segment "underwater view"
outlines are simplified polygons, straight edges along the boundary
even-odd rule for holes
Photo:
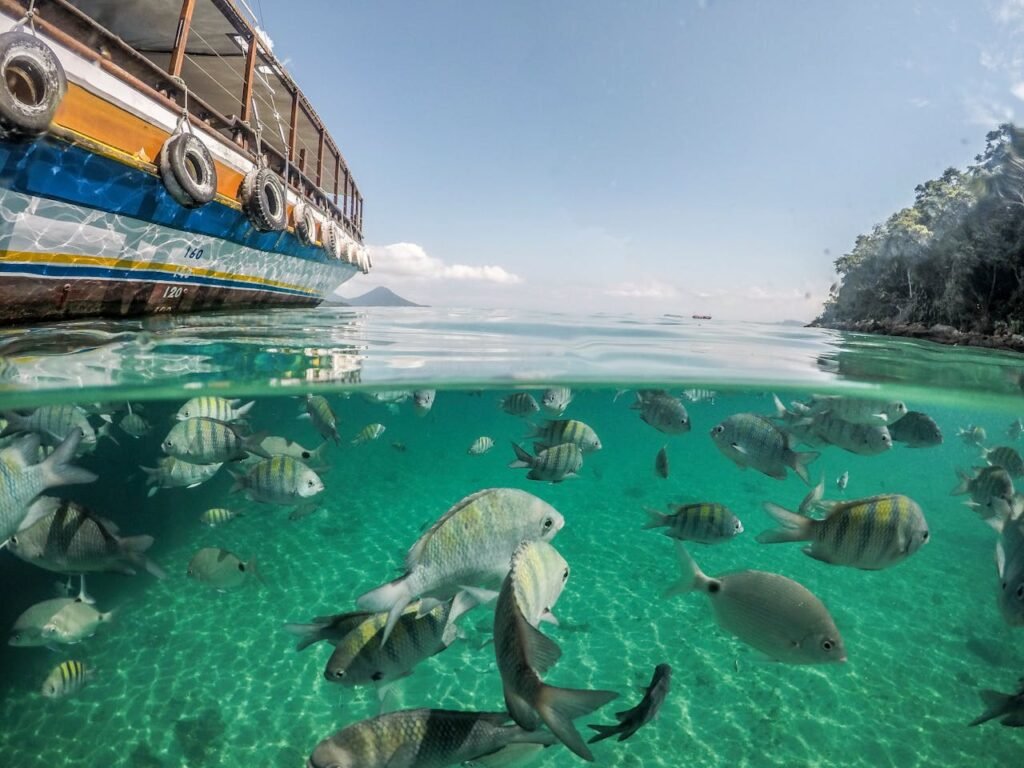
[[[1024,534],[1020,527],[1024,364],[1016,355],[786,326],[701,323],[687,319],[414,309],[322,310],[75,323],[2,332],[3,489],[0,616],[9,636],[0,650],[0,756],[11,766],[160,766],[575,765],[588,758],[606,766],[964,766],[1017,764],[1024,744],[1024,720],[1019,680],[1024,671]]]

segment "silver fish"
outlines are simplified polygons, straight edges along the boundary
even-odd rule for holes
[[[965,444],[981,447],[987,438],[986,432],[983,427],[972,425],[968,425],[966,428],[962,428],[958,431],[958,435]]]
[[[233,473],[235,482],[230,491],[244,491],[253,501],[284,505],[298,504],[313,498],[324,490],[323,482],[316,472],[301,462],[289,456],[276,456],[269,459],[265,459],[252,466],[243,474],[239,472]]]
[[[597,709],[616,697],[613,691],[567,689],[547,685],[541,677],[555,664],[561,654],[559,647],[530,621],[530,615],[539,616],[539,608],[553,593],[557,597],[569,575],[568,566],[555,549],[545,542],[523,542],[511,560],[511,568],[503,583],[495,611],[494,630],[495,650],[508,712],[521,727],[532,731],[544,724],[573,752],[587,760],[594,759],[572,721]],[[538,583],[542,585],[539,591],[544,597],[537,601]]]
[[[479,436],[472,444],[467,451],[468,454],[473,455],[481,455],[486,453],[493,448],[494,442],[492,438],[488,436]]]
[[[55,613],[40,630],[46,643],[75,644],[86,638],[93,636],[100,625],[111,621],[114,612],[100,612],[92,605],[80,600],[75,600]]]
[[[935,421],[926,414],[918,411],[909,411],[903,418],[888,426],[889,432],[894,441],[903,443],[909,447],[914,448],[929,447],[942,444],[943,440],[941,430]]]
[[[548,420],[542,426],[531,425],[530,437],[539,438],[534,444],[535,453],[560,444],[571,443],[575,445],[585,454],[601,450],[602,444],[595,431],[582,421],[571,420]]]
[[[642,528],[649,529],[666,527],[665,535],[675,539],[692,541],[708,544],[716,544],[729,540],[743,532],[743,524],[724,504],[702,502],[682,505],[672,505],[670,514],[664,514],[656,510],[647,509],[648,521]]]
[[[556,741],[548,732],[528,732],[516,726],[506,724],[510,720],[506,713],[486,713],[420,709],[387,713],[348,726],[318,743],[307,763],[307,768],[440,768],[460,765],[493,754],[512,744],[550,745]]]
[[[548,415],[555,416],[561,416],[573,400],[573,391],[567,387],[551,387],[546,390],[541,399],[541,406]]]
[[[282,437],[270,435],[266,437],[260,442],[260,446],[269,457],[280,456],[287,456],[310,465],[319,465],[324,463],[328,447],[326,441],[314,449],[309,449],[294,441]],[[263,460],[262,456],[252,454],[239,462],[244,465],[250,465],[258,463]]]
[[[151,486],[148,492],[148,496],[152,496],[160,489],[179,487],[193,488],[211,479],[223,464],[195,464],[169,456],[158,459],[156,468],[140,467],[147,476],[147,484]]]
[[[996,562],[1000,588],[999,593],[999,606],[1005,622],[1011,626],[1024,626],[1024,517],[1016,517],[1005,522],[996,546]]]
[[[667,590],[669,595],[700,591],[707,594],[720,627],[773,660],[793,664],[815,664],[845,662],[846,656],[843,641],[828,610],[816,596],[800,584],[779,574],[752,570],[733,572],[714,578],[707,577],[692,559],[681,542],[675,542],[683,578]]]
[[[194,418],[208,418],[224,422],[234,422],[244,420],[255,404],[255,400],[240,406],[241,401],[237,399],[227,399],[216,396],[200,396],[191,399],[179,408],[175,416],[176,420],[183,421]]]
[[[527,416],[540,410],[540,407],[531,394],[524,392],[517,392],[503,398],[500,403],[502,410],[511,415],[518,416]]]
[[[815,415],[829,413],[841,421],[868,426],[888,426],[901,420],[907,413],[907,407],[903,402],[841,396],[828,396],[814,395],[808,404],[810,413]]]
[[[51,642],[43,633],[44,629],[55,615],[67,606],[77,602],[74,598],[60,597],[47,600],[34,604],[19,615],[12,628],[8,644],[17,647],[25,647],[42,646]]]
[[[656,666],[651,680],[640,703],[631,709],[615,713],[618,723],[614,725],[590,725],[588,726],[599,733],[587,742],[592,743],[617,735],[620,742],[629,738],[642,726],[652,721],[657,715],[669,692],[672,672],[670,665],[662,663]]]
[[[765,417],[749,413],[742,413],[730,416],[711,430],[711,437],[721,452],[741,468],[752,467],[769,476],[778,479],[785,479],[788,466],[806,483],[810,482],[806,466],[821,454],[814,452],[801,453],[791,450],[788,436]]]
[[[260,444],[265,435],[244,435],[239,427],[231,423],[203,417],[197,417],[178,422],[172,428],[163,442],[162,447],[165,453],[178,459],[197,464],[217,464],[245,458],[250,454],[270,458],[270,454],[263,450]]]
[[[386,428],[383,424],[373,423],[364,427],[351,442],[353,445],[357,445],[376,440],[383,434]]]
[[[892,448],[892,439],[887,426],[868,425],[842,420],[830,412],[824,412],[814,416],[809,427],[818,438],[852,453],[869,456],[882,453]]]
[[[158,578],[165,577],[162,569],[146,557],[145,553],[153,543],[151,535],[121,537],[117,528],[110,522],[94,515],[87,509],[75,502],[48,497],[42,497],[33,504],[25,525],[6,541],[9,551],[21,559],[44,569],[60,573],[77,574],[92,572],[115,572],[133,575],[138,570],[146,570]]]
[[[1018,440],[1024,432],[1024,420],[1017,418],[1010,425],[1007,430],[1008,437],[1012,440]]]
[[[91,676],[91,671],[82,661],[71,660],[63,662],[51,671],[43,683],[41,690],[42,695],[47,698],[60,698],[75,693],[80,690]]]
[[[424,416],[432,410],[436,395],[436,390],[431,389],[415,390],[412,394],[414,406],[414,410],[417,416]]]
[[[94,482],[96,475],[86,470],[70,464],[83,437],[81,430],[74,429],[49,457],[40,463],[35,463],[38,454],[39,436],[31,435],[21,438],[14,444],[0,451],[0,541],[6,540],[22,526],[32,502],[42,491],[59,486]]]
[[[802,500],[799,506],[799,513],[806,517],[810,515],[819,508],[819,504],[823,498],[825,483],[824,475],[823,474],[818,484],[809,491]]]
[[[222,548],[208,547],[197,551],[190,561],[187,571],[188,576],[217,590],[223,591],[240,588],[253,576],[259,576],[255,558],[245,563],[236,555]]]
[[[565,525],[562,515],[543,500],[518,489],[499,488],[479,491],[459,501],[428,529],[410,549],[405,558],[405,575],[363,595],[356,601],[360,608],[374,612],[390,611],[382,642],[386,641],[399,617],[410,602],[419,595],[445,599],[452,597],[464,587],[496,588],[507,573],[511,556],[522,541],[538,539],[548,541]]]
[[[328,401],[323,396],[310,394],[306,396],[305,401],[306,414],[319,434],[325,439],[332,439],[336,444],[340,444],[340,436],[338,430],[338,420]]]
[[[765,503],[764,508],[783,527],[761,533],[756,540],[762,543],[809,541],[810,545],[803,550],[808,556],[826,563],[849,566],[867,570],[877,570],[889,567],[905,560],[929,541],[930,532],[920,506],[908,496],[889,494],[838,503],[832,507],[825,519],[815,520],[789,511],[773,503]]]
[[[682,434],[690,431],[691,427],[689,417],[685,407],[680,401],[663,390],[640,390],[637,394],[637,398],[631,408],[640,410],[640,416],[643,421],[661,432],[668,434]]]
[[[509,464],[509,468],[531,468],[527,475],[527,479],[558,483],[569,477],[575,477],[583,466],[583,453],[575,444],[567,443],[556,445],[540,451],[536,456],[532,456],[516,444],[512,443],[517,459]]]

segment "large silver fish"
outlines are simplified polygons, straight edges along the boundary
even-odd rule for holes
[[[814,594],[798,583],[778,574],[753,570],[736,571],[714,578],[706,576],[692,559],[681,542],[675,542],[682,575],[681,579],[669,588],[668,595],[699,591],[708,595],[717,621],[720,627],[773,660],[793,664],[817,664],[843,662],[847,659],[843,641],[827,608]]]
[[[496,658],[503,685],[506,706],[510,715],[521,727],[532,731],[544,724],[574,753],[587,760],[593,760],[593,755],[574,726],[573,720],[594,711],[616,697],[613,691],[568,689],[547,685],[541,677],[555,664],[561,654],[560,647],[537,628],[541,615],[559,595],[569,575],[568,565],[548,542],[523,542],[512,558],[510,570],[502,586],[495,611],[494,632]]]
[[[40,463],[35,463],[38,454],[39,436],[28,435],[0,451],[0,541],[6,540],[22,526],[32,502],[44,490],[59,486],[93,482],[97,476],[91,472],[70,464],[84,436],[80,430],[74,429],[49,457]]]
[[[843,565],[869,570],[883,569],[903,561],[920,549],[929,539],[929,530],[920,506],[908,497],[895,493],[838,503],[832,507],[824,520],[818,520],[794,513],[772,503],[765,503],[764,508],[783,527],[763,532],[757,536],[757,541],[764,543],[807,541],[812,543],[802,551],[810,557],[830,564]]]
[[[563,516],[543,500],[518,489],[498,488],[479,491],[459,501],[426,531],[408,551],[405,561],[405,574],[397,579],[362,595],[357,602],[360,608],[374,612],[389,611],[382,642],[386,641],[399,617],[416,596],[428,596],[443,600],[452,597],[464,587],[496,588],[507,573],[512,555],[521,542],[528,540],[551,540],[564,524]]]
[[[8,539],[8,549],[19,558],[44,569],[60,573],[75,574],[94,572],[115,572],[133,575],[138,570],[145,570],[160,579],[165,576],[163,570],[144,555],[151,546],[154,538],[146,535],[123,537],[111,522],[98,517],[76,502],[49,497],[41,497],[32,506],[24,527]]]
[[[318,744],[307,762],[307,768],[441,768],[461,765],[496,753],[511,744],[551,745],[556,741],[553,735],[543,731],[528,732],[515,725],[506,725],[510,720],[506,713],[486,713],[420,709],[413,709],[384,714],[349,725]]]
[[[187,575],[196,580],[220,591],[236,589],[242,586],[253,576],[260,577],[255,558],[243,562],[236,554],[222,548],[208,547],[196,551],[188,566]]]
[[[1012,626],[1024,626],[1024,516],[1019,516],[1008,520],[1003,524],[1000,538],[996,546],[996,561],[999,578],[999,607],[1006,623]]]
[[[890,401],[878,399],[859,398],[843,396],[830,396],[814,395],[808,404],[809,412],[814,415],[828,413],[841,421],[868,426],[888,426],[901,420],[907,413],[907,406],[901,401]]]

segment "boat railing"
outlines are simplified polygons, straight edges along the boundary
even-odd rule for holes
[[[285,180],[289,187],[337,220],[352,237],[362,241],[363,201],[343,157],[315,111],[253,28],[229,0],[210,0],[237,30],[245,57],[243,87],[238,103],[240,115],[225,115],[180,77],[185,56],[191,18],[197,0],[183,0],[174,47],[166,70],[66,0],[35,0],[33,22],[39,30],[166,107],[180,113],[187,104],[190,123],[258,163],[257,146],[267,165]],[[269,71],[290,96],[289,128],[283,149],[260,129],[254,92],[260,77],[266,82]],[[298,121],[301,113],[316,133],[316,165],[307,173],[305,147],[297,152]],[[30,3],[13,0],[0,0],[0,9],[18,19],[26,13]],[[334,178],[331,190],[323,185],[325,170]],[[333,169],[323,163],[327,154],[333,162]],[[262,71],[257,70],[257,61],[263,61]]]

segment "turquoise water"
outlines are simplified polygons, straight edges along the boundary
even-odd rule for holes
[[[599,764],[610,766],[938,766],[1017,765],[1024,747],[1023,730],[965,724],[982,712],[979,689],[1012,690],[1024,671],[1024,635],[1005,624],[996,606],[995,534],[950,493],[957,469],[978,465],[978,452],[955,436],[968,423],[985,427],[989,445],[1012,444],[1005,429],[1024,409],[1021,357],[782,326],[725,326],[672,318],[575,317],[419,310],[321,311],[64,326],[3,333],[0,350],[17,368],[0,393],[3,410],[53,402],[141,402],[153,430],[139,441],[121,434],[78,462],[100,474],[99,482],[56,491],[117,522],[123,534],[153,534],[152,556],[170,576],[101,574],[88,577],[89,591],[116,619],[80,644],[51,649],[0,646],[0,764],[16,766],[301,766],[319,741],[343,726],[377,713],[375,692],[328,683],[321,674],[331,649],[321,643],[299,654],[282,624],[353,609],[355,596],[395,576],[405,551],[427,525],[465,495],[487,487],[521,487],[557,507],[567,522],[553,542],[573,568],[556,610],[562,625],[543,629],[564,652],[545,680],[560,686],[617,689],[622,698],[576,724],[611,722],[612,712],[634,706],[656,663],[671,663],[674,683],[659,717],[626,742],[604,741],[593,747]],[[772,413],[772,391],[789,401],[820,391],[896,396],[936,419],[946,439],[942,446],[861,457],[827,446],[810,470],[815,480],[824,472],[827,499],[849,499],[886,492],[906,493],[922,505],[932,540],[902,565],[875,572],[829,566],[802,555],[798,544],[765,546],[753,538],[772,524],[761,503],[770,500],[794,510],[808,487],[791,473],[784,482],[736,467],[716,449],[707,432],[731,413]],[[324,393],[340,417],[341,446],[329,446],[322,509],[293,521],[286,510],[231,495],[225,470],[197,489],[165,489],[150,499],[139,464],[154,465],[174,412],[191,395],[255,396],[250,425],[313,447],[321,442],[293,396],[309,391]],[[660,596],[679,575],[671,539],[642,528],[644,510],[688,500],[725,503],[744,523],[745,533],[722,546],[689,546],[694,559],[711,576],[746,567],[777,572],[802,582],[828,606],[846,642],[848,664],[810,667],[766,663],[717,626],[705,595]],[[583,420],[597,431],[604,448],[585,457],[580,477],[555,485],[526,480],[524,469],[510,469],[512,440],[524,442],[527,421],[501,412],[499,398],[521,388],[539,395],[551,383],[572,383],[577,394],[563,417]],[[423,664],[397,688],[400,706],[496,710],[503,702],[490,638],[493,612],[482,606],[463,619],[466,636]],[[675,436],[658,433],[629,408],[635,389],[648,384],[715,390],[715,399],[687,404],[693,431]],[[184,575],[193,553],[217,545],[257,562],[266,582],[219,594]],[[0,619],[7,627],[30,604],[53,596],[56,576],[0,552]],[[71,657],[85,662],[95,674],[77,694],[52,701],[38,692],[51,668]],[[436,404],[421,418],[407,401],[394,408],[368,401],[362,390],[401,390],[436,386]],[[204,509],[227,505],[245,515],[212,530],[197,519]],[[582,762],[563,747],[552,747],[534,764],[561,767]],[[387,427],[380,439],[361,446],[348,441],[373,421]],[[666,443],[672,467],[668,480],[654,475],[654,455]],[[466,454],[479,435],[492,436],[495,448],[480,457]],[[851,478],[844,492],[834,482],[844,470]]]

